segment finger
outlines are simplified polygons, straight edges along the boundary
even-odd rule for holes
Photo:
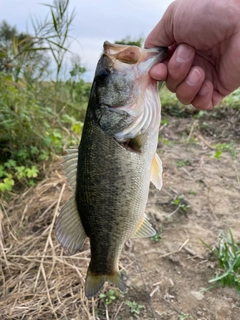
[[[224,97],[224,96],[214,89],[212,82],[208,81],[210,80],[205,80],[200,90],[193,101],[192,100],[192,105],[196,108],[202,110],[209,110],[211,109],[219,103]]]
[[[185,79],[180,84],[177,88],[176,91],[176,95],[180,102],[184,104],[191,104],[200,90],[205,79],[205,73],[202,68],[198,67],[192,67],[189,73]]]
[[[163,63],[161,63],[156,65],[152,68],[151,69],[149,73],[152,78],[158,81],[165,81],[167,78],[167,66]]]
[[[193,61],[195,56],[195,52],[194,48],[190,46],[185,44],[180,44],[177,48],[170,59],[168,65],[168,76],[166,81],[166,85],[169,90],[173,92],[176,92],[176,90],[179,85],[187,76],[191,69]]]

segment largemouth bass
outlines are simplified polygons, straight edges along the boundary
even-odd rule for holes
[[[104,42],[104,51],[97,65],[88,106],[80,144],[78,149],[70,149],[64,159],[64,171],[73,190],[73,196],[62,209],[57,219],[56,226],[56,235],[63,247],[73,254],[79,250],[88,236],[90,240],[91,258],[85,283],[85,294],[88,298],[98,293],[105,281],[109,281],[118,287],[121,291],[125,291],[125,285],[119,272],[118,264],[120,255],[125,242],[130,238],[154,236],[155,232],[144,213],[148,197],[150,180],[160,190],[162,183],[162,164],[156,153],[160,120],[160,104],[156,81],[150,78],[148,72],[152,66],[166,58],[167,48],[159,48],[143,49],[134,46],[118,45]]]

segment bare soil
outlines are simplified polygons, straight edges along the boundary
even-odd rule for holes
[[[165,122],[160,131],[158,152],[163,163],[163,187],[160,192],[151,185],[146,213],[160,236],[160,240],[142,239],[128,241],[121,256],[121,266],[126,275],[127,293],[123,294],[107,284],[102,291],[106,293],[113,288],[116,299],[110,304],[106,305],[103,298],[96,297],[91,300],[85,298],[83,292],[84,279],[90,255],[89,244],[85,244],[82,252],[70,257],[62,250],[55,237],[54,230],[54,222],[60,206],[64,204],[71,195],[71,190],[66,184],[58,161],[46,174],[46,179],[23,194],[14,197],[10,202],[2,201],[0,208],[0,319],[62,319],[72,320],[81,319],[146,319],[183,320],[187,319],[210,320],[240,320],[240,298],[235,289],[221,286],[202,292],[201,289],[210,287],[209,280],[215,277],[216,272],[220,272],[218,261],[202,243],[200,239],[212,246],[217,246],[220,231],[231,229],[235,239],[240,240],[240,113],[233,110],[218,109],[200,117],[191,116],[184,118],[164,115]],[[137,306],[141,305],[140,314],[132,312],[125,301],[135,302]],[[176,201],[180,195],[184,196],[179,207]]]

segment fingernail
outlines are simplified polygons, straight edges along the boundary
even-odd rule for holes
[[[199,92],[197,93],[201,96],[205,96],[211,89],[211,86],[206,82],[204,82]]]
[[[191,56],[193,52],[193,48],[187,45],[183,44],[182,44],[178,46],[176,50],[176,59],[179,63],[186,62]]]
[[[193,68],[195,69],[192,69],[187,77],[186,82],[191,86],[193,86],[197,84],[201,78],[201,73],[197,70],[199,69]]]

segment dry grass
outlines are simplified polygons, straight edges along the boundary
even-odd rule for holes
[[[85,275],[90,253],[87,243],[83,251],[71,257],[65,255],[55,237],[54,224],[60,206],[67,201],[71,193],[60,170],[55,170],[47,178],[34,188],[30,189],[25,193],[8,203],[1,203],[0,210],[0,250],[1,254],[0,273],[0,319],[45,319],[94,319],[90,313],[94,300],[90,301],[84,298],[83,288]]]
[[[57,319],[61,320],[110,319],[109,312],[111,312],[111,319],[116,320],[121,308],[121,314],[125,306],[123,296],[110,307],[105,304],[103,299],[97,297],[87,300],[84,294],[84,283],[87,269],[90,259],[89,240],[85,243],[81,252],[71,256],[64,252],[56,238],[54,229],[55,221],[61,206],[67,202],[71,195],[71,189],[66,182],[65,176],[62,172],[60,164],[56,164],[56,168],[50,168],[50,174],[41,183],[29,189],[21,195],[14,195],[9,203],[0,199],[0,320],[30,319],[39,320],[46,320]],[[129,253],[123,253],[120,264],[121,268],[129,271],[135,261],[128,256]],[[108,290],[112,287],[106,283],[102,291]]]

